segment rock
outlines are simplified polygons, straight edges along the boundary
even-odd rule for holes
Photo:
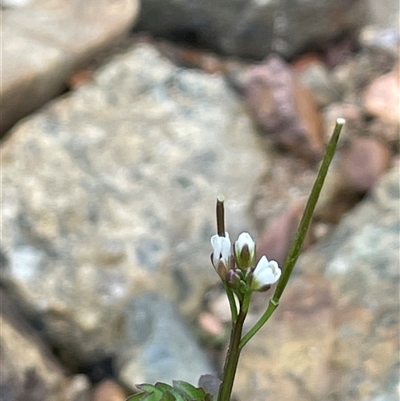
[[[400,9],[399,4],[397,0],[387,0],[385,3],[385,7],[381,7],[381,5],[373,0],[368,0],[368,7],[370,11],[370,23],[378,27],[394,27],[399,29],[399,17]]]
[[[217,50],[229,55],[235,55],[246,58],[262,59],[272,52],[277,53],[286,58],[290,58],[302,51],[308,46],[320,47],[328,40],[336,37],[344,32],[356,31],[361,26],[365,24],[367,11],[366,2],[357,0],[350,3],[331,1],[320,2],[316,1],[285,3],[279,0],[265,1],[237,0],[234,4],[226,0],[206,0],[195,2],[187,0],[178,2],[171,0],[166,0],[161,3],[156,0],[143,0],[141,13],[137,29],[149,31],[158,36],[162,36]]]
[[[297,60],[292,66],[299,77],[300,82],[310,90],[319,108],[324,107],[332,103],[340,100],[341,94],[340,90],[338,90],[337,84],[323,62],[317,58],[313,58],[309,54],[309,57],[304,56]]]
[[[350,210],[359,202],[366,192],[370,191],[381,177],[390,167],[392,156],[390,149],[379,139],[371,137],[356,137],[352,138],[348,138],[347,142],[339,149],[334,159],[334,162],[329,171],[316,208],[315,214],[314,218],[330,223],[338,223],[342,216]]]
[[[1,95],[2,99],[0,135],[4,134],[8,129],[20,119],[43,105],[64,90],[66,79],[78,68],[87,63],[96,55],[112,47],[131,27],[138,13],[138,0],[115,0],[111,6],[108,0],[99,1],[95,0],[60,0],[49,2],[45,0],[34,0],[14,9],[8,9],[2,12],[2,49],[3,55]]]
[[[357,104],[361,103],[359,97],[361,92],[373,81],[382,75],[388,73],[394,69],[396,61],[395,58],[386,52],[378,51],[372,51],[369,49],[362,49],[356,54],[350,54],[338,65],[332,71],[333,78],[336,83],[338,88],[342,94],[342,102],[346,103]]]
[[[283,266],[295,236],[305,205],[301,203],[293,203],[285,212],[268,225],[266,229],[262,234],[257,242],[257,259],[261,259],[262,255],[266,255],[268,259],[277,261],[280,266]],[[307,243],[307,238],[305,242]]]
[[[90,397],[90,392],[91,384],[88,378],[83,374],[77,374],[71,378],[68,386],[65,391],[65,401],[92,401]]]
[[[25,6],[28,4],[33,2],[35,0],[2,0],[1,5],[1,7],[6,9],[9,8],[17,8]]]
[[[364,138],[360,137],[353,141],[348,149],[344,151],[340,162],[339,169],[343,178],[345,185],[348,189],[352,189],[360,193],[364,193],[371,189],[374,185],[389,168],[391,159],[391,154],[388,148],[382,142],[372,138]]]
[[[400,206],[399,165],[387,173],[363,202],[341,220],[333,234],[301,256],[282,298],[279,308],[271,319],[243,350],[235,392],[239,398],[253,401],[270,399],[289,400],[318,400],[339,399],[344,401],[357,400],[395,400],[398,395],[398,368],[399,364],[398,345],[399,331],[398,298],[399,278],[398,237],[400,218],[398,211]],[[267,305],[268,300],[265,295],[256,301],[261,307],[249,316],[254,323]]]
[[[112,380],[108,379],[109,380],[104,380],[97,384],[94,388],[92,394],[92,401],[125,401],[127,397],[125,393],[119,384]]]
[[[400,68],[398,65],[393,71],[376,79],[372,82],[369,85],[365,90],[363,98],[363,104],[365,109],[370,115],[378,117],[393,123],[400,124],[400,87],[399,78]]]
[[[335,338],[334,333],[334,306],[337,301],[328,281],[323,276],[315,276],[293,279],[275,315],[251,341],[244,349],[239,366],[239,372],[234,389],[239,399],[258,401],[273,399],[278,399],[283,401],[296,400],[307,401],[315,399],[322,400],[325,393],[329,391],[330,382],[328,361]],[[267,307],[268,297],[264,293],[263,300],[263,306]],[[261,306],[261,300],[256,299],[257,304]]]
[[[385,52],[390,57],[394,58],[398,58],[398,51],[400,43],[400,31],[398,26],[389,27],[385,25],[384,27],[380,27],[373,25],[368,25],[362,29],[359,35],[359,41],[362,48],[368,49],[372,52]]]
[[[373,137],[386,143],[388,147],[392,150],[393,154],[397,154],[399,149],[399,124],[390,122],[381,118],[375,118],[368,124],[367,133]]]
[[[320,158],[323,146],[321,119],[311,94],[306,88],[299,83],[286,64],[278,56],[271,56],[261,65],[250,69],[246,78],[244,91],[246,104],[250,112],[265,135],[272,135],[273,139],[277,144],[295,155],[313,163]]]
[[[329,224],[337,224],[346,213],[350,211],[353,207],[359,203],[364,192],[362,194],[355,188],[349,185],[342,173],[338,170],[337,166],[332,166],[330,171],[328,173],[315,210],[314,219],[318,221],[322,221]]]
[[[196,386],[200,376],[208,373],[213,374],[213,369],[209,364],[190,331],[181,319],[176,309],[168,299],[153,293],[147,293],[137,298],[127,305],[125,319],[123,324],[126,331],[123,342],[117,354],[117,363],[120,380],[132,390],[136,384],[145,383],[165,382],[171,384],[173,380],[184,380]]]
[[[260,237],[280,216],[284,215],[294,202],[305,202],[309,195],[317,172],[315,166],[312,168],[305,163],[298,160],[289,155],[281,154],[277,154],[268,148],[267,155],[270,164],[265,170],[257,182],[254,192],[254,196],[250,208],[251,215],[254,216],[255,226]]]
[[[89,400],[83,396],[89,391],[87,386],[74,389],[76,380],[67,378],[64,370],[51,354],[49,350],[33,329],[17,311],[8,297],[1,291],[0,295],[1,307],[1,319],[0,342],[1,349],[0,366],[1,371],[0,390],[2,400],[13,401],[28,399],[32,401],[51,401],[55,400],[78,401]]]
[[[211,313],[207,312],[201,312],[198,317],[198,326],[209,336],[218,337],[222,337],[225,331],[221,321],[218,317]],[[229,319],[230,321],[230,316]]]
[[[211,252],[210,238],[215,232],[215,199],[218,194],[225,193],[228,228],[233,237],[249,226],[246,214],[255,181],[266,165],[249,118],[233,92],[226,85],[222,77],[177,68],[149,45],[141,45],[118,57],[93,76],[94,81],[81,87],[17,126],[2,148],[3,225],[3,260],[2,283],[12,288],[21,305],[41,321],[45,335],[60,351],[60,357],[72,369],[113,355],[121,338],[122,312],[126,304],[144,292],[154,291],[175,301],[185,316],[193,316],[199,308],[205,289],[220,282],[208,258]]]
[[[339,150],[342,146],[346,145],[359,136],[367,130],[367,126],[364,120],[364,115],[361,106],[353,103],[333,103],[325,108],[323,114],[324,119],[325,135],[326,138],[330,138],[335,126],[337,118],[344,118],[346,122],[342,130],[338,146]]]
[[[332,69],[337,66],[343,63],[355,53],[356,53],[358,49],[358,45],[354,37],[346,37],[341,40],[337,40],[331,41],[325,46],[324,51],[324,60],[329,69]]]

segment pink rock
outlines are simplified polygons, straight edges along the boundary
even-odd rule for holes
[[[367,112],[375,117],[379,117],[394,123],[399,124],[400,122],[400,94],[399,65],[392,71],[374,80],[365,90],[363,98],[363,104]]]
[[[262,255],[266,255],[269,260],[276,260],[281,268],[284,263],[297,230],[302,214],[305,205],[299,202],[298,203],[294,203],[281,215],[276,218],[268,227],[261,236],[257,244],[257,259],[261,258]],[[309,238],[306,238],[306,242],[309,242]]]
[[[319,160],[323,147],[321,117],[311,94],[308,89],[297,80],[295,75],[287,64],[277,56],[271,55],[263,64],[253,68],[246,74],[244,91],[246,103],[249,111],[264,133],[271,136],[276,144],[297,156],[311,162]]]
[[[369,190],[389,167],[391,160],[391,153],[387,147],[380,141],[374,138],[357,138],[344,153],[340,166],[340,170],[344,180],[348,187],[352,188],[359,192],[365,192]]]
[[[223,334],[224,330],[223,326],[219,318],[214,315],[210,313],[206,312],[201,312],[198,318],[198,323],[200,327],[208,333],[213,336],[220,336]]]
[[[92,399],[94,401],[126,401],[126,395],[119,384],[112,380],[103,380],[95,386],[93,390]]]

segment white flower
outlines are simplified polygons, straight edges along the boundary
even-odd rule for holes
[[[220,237],[222,236],[215,235],[211,237],[211,243],[213,248],[212,261],[214,266],[217,271],[221,262],[226,267],[228,266],[229,260],[231,256],[231,242],[228,233],[225,233],[225,237]]]
[[[255,244],[252,238],[249,233],[244,232],[239,235],[238,239],[234,244],[236,260],[239,267],[243,269],[250,267],[254,263],[255,253]]]
[[[281,275],[281,271],[279,267],[277,262],[273,260],[269,261],[264,254],[260,260],[257,265],[253,273],[253,279],[251,285],[251,289],[254,291],[266,289],[269,286],[277,282]]]

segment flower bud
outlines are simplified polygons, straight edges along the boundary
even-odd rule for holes
[[[225,233],[225,237],[215,235],[211,237],[211,243],[213,248],[213,252],[211,255],[212,264],[219,275],[224,281],[226,279],[226,275],[230,267],[230,260],[232,259],[231,244],[228,233]]]
[[[235,256],[237,264],[241,269],[246,269],[254,264],[255,258],[255,244],[251,236],[246,232],[244,232],[239,235],[238,240],[234,243],[235,252]]]
[[[253,276],[251,284],[251,289],[254,291],[265,291],[269,289],[272,284],[276,283],[279,279],[281,275],[281,271],[276,261],[269,261],[264,254],[260,260],[257,265],[252,274]]]
[[[240,272],[236,270],[238,269],[230,269],[227,274],[226,277],[226,281],[228,285],[232,288],[236,290],[238,290],[241,284],[241,279],[239,273]]]

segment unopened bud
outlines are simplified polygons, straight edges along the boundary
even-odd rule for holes
[[[238,267],[242,269],[246,269],[253,265],[255,260],[255,244],[251,236],[246,232],[244,232],[239,235],[238,240],[234,243],[235,256]]]
[[[235,269],[232,269],[228,271],[226,275],[226,281],[229,286],[234,289],[238,290],[240,286],[241,279],[239,274],[238,273]]]

